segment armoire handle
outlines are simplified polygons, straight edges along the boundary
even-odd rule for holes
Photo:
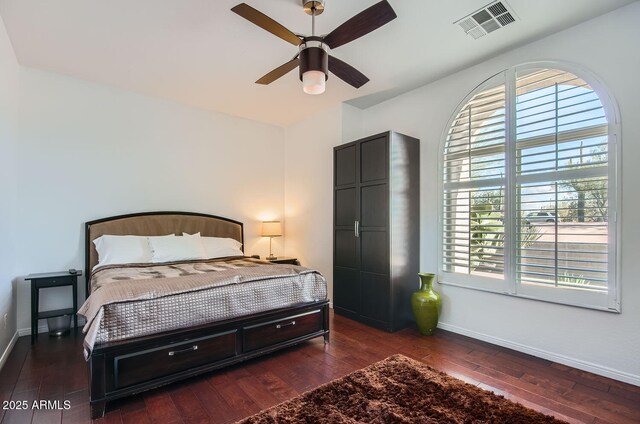
[[[356,220],[354,223],[354,227],[355,237],[359,237],[359,221]]]

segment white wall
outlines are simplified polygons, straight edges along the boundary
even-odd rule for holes
[[[363,132],[369,134],[391,129],[417,137],[422,141],[421,158],[421,266],[424,271],[438,271],[437,207],[438,203],[437,166],[441,153],[439,148],[444,129],[459,103],[477,85],[490,76],[510,66],[536,60],[555,60],[573,63],[587,68],[597,75],[608,87],[618,102],[622,120],[622,235],[621,273],[622,313],[616,314],[522,299],[449,286],[439,286],[444,298],[442,323],[445,328],[634,383],[640,385],[640,288],[638,281],[640,262],[637,258],[640,250],[640,222],[637,218],[640,207],[640,168],[636,165],[640,159],[640,83],[640,55],[637,50],[640,39],[640,3],[636,3],[520,48],[363,111]]]
[[[319,270],[327,279],[330,295],[332,292],[332,260],[333,254],[331,233],[333,200],[332,195],[332,147],[339,144],[342,136],[341,117],[341,107],[337,106],[313,116],[286,129],[285,136],[285,221],[284,235],[286,256],[298,257],[302,265]]]
[[[333,214],[333,147],[355,139],[360,136],[361,111],[351,106],[342,104],[316,114],[286,129],[285,142],[285,255],[298,257],[303,265],[319,270],[327,278],[329,295],[332,300],[333,274]]]
[[[19,68],[3,22],[0,17],[0,358],[4,353],[16,331],[15,308],[15,296],[12,280],[14,276],[14,261],[15,257],[13,247],[16,195],[16,172],[15,153],[19,79]],[[6,327],[4,321],[5,313],[7,317]],[[3,360],[0,359],[0,368]]]
[[[15,242],[16,261],[13,275],[24,276],[30,273],[63,270],[72,267],[82,269],[84,265],[83,222],[101,217],[141,211],[164,210],[196,211],[234,218],[245,223],[246,252],[265,255],[268,251],[268,239],[259,238],[259,220],[283,217],[284,187],[284,129],[248,120],[186,107],[177,104],[71,78],[48,72],[22,68],[16,166],[19,171],[17,205],[19,238]],[[18,279],[18,329],[30,327],[29,285]],[[41,295],[41,309],[68,306],[70,288],[58,288]],[[281,249],[280,244],[276,239],[274,249]]]

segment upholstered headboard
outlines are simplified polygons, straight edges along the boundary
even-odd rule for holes
[[[92,241],[103,235],[130,235],[155,236],[172,234],[180,235],[184,232],[191,234],[199,232],[202,236],[215,237],[228,237],[243,243],[243,223],[222,217],[198,213],[184,212],[146,212],[109,217],[87,222],[85,226],[85,274],[87,278],[87,286],[89,286],[91,271],[98,262],[98,254]]]

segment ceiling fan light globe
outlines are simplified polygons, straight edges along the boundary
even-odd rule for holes
[[[303,73],[302,77],[303,87],[303,91],[308,94],[320,94],[324,93],[325,89],[326,80],[326,76],[324,72],[315,70],[310,70]]]

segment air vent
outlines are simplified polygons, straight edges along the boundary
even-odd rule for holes
[[[495,31],[509,24],[515,22],[515,15],[504,1],[495,1],[467,16],[453,23],[460,26],[466,34],[472,36],[475,40],[487,34]]]

